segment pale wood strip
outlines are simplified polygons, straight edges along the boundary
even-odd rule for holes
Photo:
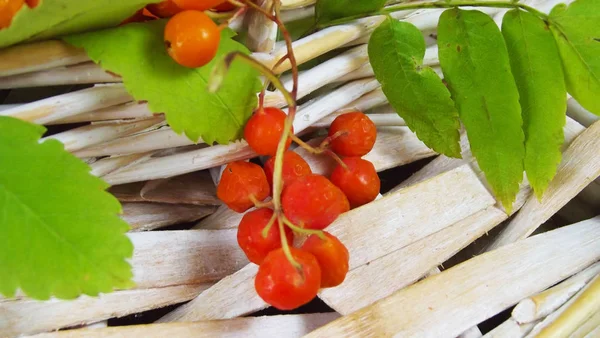
[[[339,317],[337,313],[316,313],[312,314],[285,315],[239,318],[228,320],[194,322],[196,323],[171,323],[130,326],[91,330],[74,330],[36,335],[35,338],[102,338],[135,337],[153,338],[174,337],[187,337],[210,338],[216,337],[229,338],[254,338],[275,337],[298,338],[322,326]]]
[[[89,61],[89,59],[83,50],[71,46],[59,40],[48,40],[48,41],[19,45],[4,49],[0,49],[0,76],[6,76],[48,69],[55,67],[70,65],[82,62]]]
[[[340,77],[357,69],[368,61],[367,48],[366,44],[349,50],[308,70],[301,73],[298,79],[298,97],[301,98],[326,85],[334,82]],[[265,96],[265,105],[281,107],[287,106],[284,96],[279,90],[272,92],[267,92]],[[284,86],[289,90],[291,90],[293,83],[291,79],[284,82]]]
[[[159,203],[182,204],[209,205],[220,205],[221,201],[216,197],[216,189],[208,171],[200,171],[178,176],[145,182],[140,182],[110,187],[109,191],[121,201],[130,202],[154,202]]]
[[[21,105],[14,108],[1,111],[0,115],[10,116],[34,123],[45,124],[79,114],[132,101],[132,97],[126,92],[122,84],[112,84],[108,85],[98,85],[94,87],[78,91],[52,97],[27,104]]]
[[[66,67],[59,67],[40,71],[14,75],[5,77],[0,77],[0,89],[7,89],[48,86],[80,84],[109,83],[115,83],[122,82],[121,78],[105,71],[92,62],[88,62]]]
[[[561,280],[566,275],[574,274],[600,258],[600,217],[538,235],[478,256],[443,272],[397,292],[386,298],[354,313],[343,317],[311,333],[304,337],[332,337],[336,336],[379,337],[401,336],[406,337],[452,337],[496,314],[527,296],[540,291]]]
[[[246,256],[237,244],[236,230],[186,230],[182,231],[136,232],[127,234],[134,246],[134,252],[131,261],[136,288],[150,288],[179,285],[203,283],[216,281],[237,271],[248,263]]]
[[[481,172],[475,161],[475,160],[470,151],[470,146],[467,137],[463,134],[461,138],[462,159],[456,159],[447,157],[443,155],[439,156],[419,171],[390,191],[393,192],[432,177],[446,171],[450,170],[466,163],[469,163],[476,172]],[[579,135],[586,129],[576,121],[567,117],[567,121],[564,128],[565,142],[563,148],[566,149],[576,137]],[[481,173],[481,177],[483,177],[483,173]]]
[[[597,263],[555,286],[536,295],[527,298],[519,302],[510,315],[518,322],[523,323],[532,322],[545,317],[556,310],[567,301],[582,288],[593,278],[600,273],[600,263]]]
[[[140,153],[122,156],[118,156],[108,157],[103,158],[90,164],[91,169],[92,169],[90,173],[95,176],[101,177],[118,169],[123,168],[136,163],[142,162],[149,159],[153,152],[143,152],[145,153]]]
[[[589,338],[600,337],[600,309],[586,321],[576,330],[568,338],[585,338],[583,337]]]
[[[103,122],[96,123],[85,126],[72,129],[43,138],[41,140],[52,139],[57,140],[64,144],[65,150],[72,152],[80,150],[89,146],[93,146],[113,139],[133,134],[149,129],[154,129],[160,127],[164,122],[164,118],[160,116],[132,120]],[[96,157],[94,156],[84,156],[87,157]]]
[[[152,117],[154,115],[149,111],[146,103],[130,102],[124,104],[112,106],[85,113],[80,114],[47,123],[48,125],[57,124],[63,124],[74,123],[91,122],[115,120],[120,120],[136,118]]]
[[[521,338],[526,336],[533,328],[537,321],[533,322],[520,324],[511,317],[487,333],[482,337],[487,338]]]
[[[60,300],[54,299],[47,301],[40,301],[24,298],[13,300],[0,300],[0,337],[10,337],[26,334],[33,334],[71,326],[92,323],[111,318],[124,316],[187,301],[210,286],[210,284],[191,285],[171,286],[173,287],[116,291],[96,297],[82,296],[74,300]]]
[[[596,312],[600,307],[600,276],[597,276],[590,282],[565,304],[538,323],[527,336],[529,338],[538,337],[542,338],[557,337],[565,337],[569,335],[573,332]],[[596,218],[600,219],[600,216]]]
[[[170,127],[165,127],[159,129],[115,139],[74,152],[74,156],[83,157],[118,156],[153,151],[195,144],[184,135],[175,133]],[[200,139],[198,143],[203,143]]]
[[[450,226],[402,248],[354,269],[349,272],[344,282],[338,287],[321,290],[319,296],[331,307],[341,314],[349,314],[386,297],[403,288],[415,283],[433,268],[441,264],[479,237],[508,217],[504,212],[494,207],[490,207]],[[377,283],[373,283],[373,275],[377,275]]]
[[[483,336],[481,332],[477,326],[473,326],[465,331],[461,334],[456,337],[458,338],[479,338]]]
[[[130,232],[145,231],[176,224],[196,221],[211,214],[216,210],[216,206],[205,206],[178,204],[150,203],[122,203],[123,213],[119,216],[131,226]]]
[[[254,285],[254,278],[258,270],[258,266],[254,264],[249,264],[233,274],[222,279],[213,286],[200,294],[190,302],[181,306],[158,320],[157,323],[176,322],[183,322],[222,319],[229,319],[246,315],[269,307],[257,294]]]
[[[347,247],[351,253],[350,260],[351,269],[368,263],[430,235],[494,204],[495,201],[468,167],[461,167],[412,187],[380,199],[341,215],[327,230],[338,237]],[[256,295],[253,278],[258,268],[252,263],[243,269],[217,283],[214,287],[199,295],[196,299],[165,316],[159,321],[188,321],[212,319],[225,319],[246,314],[268,306]],[[426,210],[420,207],[426,203],[430,206]],[[373,222],[373,215],[377,215],[377,222]]]
[[[554,214],[591,182],[600,176],[600,156],[598,156],[600,148],[600,121],[593,124],[577,137],[570,146],[563,154],[563,159],[553,180],[549,185],[541,201],[535,196],[530,196],[525,205],[515,217],[490,244],[488,250],[494,249],[528,236],[540,225]]]

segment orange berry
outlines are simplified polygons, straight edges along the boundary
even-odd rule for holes
[[[361,112],[352,112],[337,116],[331,125],[329,132],[330,137],[338,133],[343,133],[331,141],[331,147],[334,152],[342,156],[355,156],[359,157],[364,155],[371,151],[375,143],[377,134],[375,125],[366,115]]]
[[[179,7],[171,0],[167,0],[159,3],[147,5],[146,8],[153,14],[158,17],[163,18],[171,17],[177,14],[183,10]]]
[[[15,14],[20,10],[24,3],[24,0],[0,0],[0,29],[9,27]]]
[[[191,68],[195,68],[203,66],[207,64],[215,57],[218,50],[220,39],[220,32],[218,27],[204,12],[190,10],[186,10],[177,14],[170,19],[165,27],[164,38],[168,53],[176,62],[183,66]]]
[[[244,215],[238,227],[237,238],[238,243],[250,261],[256,264],[261,264],[267,255],[272,251],[282,247],[280,235],[280,229],[277,219],[271,226],[266,237],[263,237],[263,231],[270,221],[274,214],[273,210],[266,208],[262,208],[248,212]],[[292,246],[293,234],[289,227],[284,227],[285,234],[288,245]]]
[[[40,1],[41,0],[25,0],[27,4],[30,8],[34,8],[38,6]]]
[[[185,10],[193,10],[202,11],[211,9],[226,2],[226,0],[173,0],[177,6]]]
[[[321,269],[321,287],[323,288],[339,286],[344,280],[349,270],[349,254],[348,250],[342,242],[336,237],[324,231],[326,238],[322,239],[316,235],[312,235],[306,240],[301,249],[306,251],[314,255],[318,261]]]
[[[267,108],[258,109],[251,117],[246,124],[244,131],[244,137],[252,149],[260,155],[275,155],[277,150],[278,145],[284,130],[285,121],[287,116],[281,109],[273,107],[265,107]],[[291,143],[291,137],[287,140],[286,149]]]
[[[284,153],[283,158],[282,174],[283,186],[284,187],[293,181],[298,178],[312,174],[312,171],[308,163],[299,155],[295,152],[289,150]],[[275,161],[275,157],[273,156],[266,161],[264,165],[265,173],[270,186],[272,187]]]
[[[289,262],[282,249],[278,249],[269,253],[259,268],[255,280],[255,288],[259,296],[267,303],[281,310],[291,310],[301,306],[309,302],[315,298],[320,287],[321,277],[321,271],[317,259],[311,254],[305,251],[291,247],[290,249],[292,257],[301,265],[300,272]]]
[[[282,207],[285,215],[290,221],[299,226],[304,228],[321,230],[328,226],[341,214],[349,210],[349,203],[343,192],[326,178],[320,175],[312,174],[307,176],[301,177],[295,180],[285,187],[282,194]]]
[[[252,163],[241,161],[237,161],[228,164],[223,172],[221,179],[217,188],[217,197],[227,205],[231,209],[237,212],[241,213],[249,209],[254,206],[252,197],[259,201],[263,201],[268,197],[270,190],[264,171],[259,165]]]
[[[354,208],[361,206],[375,200],[380,191],[380,180],[373,164],[366,160],[356,157],[347,157],[342,160],[346,164],[347,168],[338,165],[331,174],[331,182],[341,189],[348,199],[351,207]]]
[[[228,2],[226,2],[213,8],[214,11],[219,12],[228,12],[233,10],[237,8],[238,7]]]

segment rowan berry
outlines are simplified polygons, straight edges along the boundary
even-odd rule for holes
[[[193,10],[202,11],[211,9],[226,2],[226,0],[173,0],[177,6],[185,10]]]
[[[250,261],[256,264],[261,264],[264,259],[270,252],[282,247],[280,228],[277,220],[271,223],[269,230],[266,237],[263,236],[263,231],[273,218],[274,214],[273,210],[266,208],[261,208],[249,212],[244,215],[238,227],[237,238],[238,243]],[[292,245],[293,238],[293,234],[290,228],[284,227],[285,235],[288,245]]]
[[[199,11],[187,10],[179,13],[169,19],[164,32],[164,39],[168,54],[178,63],[183,66],[191,68],[195,68],[203,66],[209,63],[216,55],[220,41],[220,31],[217,25],[204,13]]]
[[[361,112],[352,112],[337,116],[332,123],[329,130],[329,136],[334,138],[331,142],[331,147],[334,152],[342,156],[362,156],[370,152],[374,145],[376,140],[376,126],[366,115]]]
[[[159,3],[150,4],[145,7],[154,15],[161,18],[166,18],[171,17],[177,14],[183,10],[179,7],[171,0],[166,0]]]
[[[15,14],[20,10],[24,3],[24,0],[0,0],[0,29],[9,27]]]
[[[268,197],[270,190],[264,171],[259,165],[252,163],[241,161],[237,161],[228,164],[224,170],[217,188],[217,197],[227,205],[231,209],[240,213],[250,209],[254,204],[253,199],[257,201],[263,201]]]
[[[25,0],[25,1],[28,6],[28,7],[33,8],[37,7],[39,4],[40,0]]]
[[[321,269],[321,288],[334,287],[339,285],[344,281],[349,269],[349,252],[345,245],[336,237],[324,231],[325,240],[316,235],[311,235],[300,248],[314,255],[318,261]]]
[[[238,7],[228,2],[225,2],[213,8],[214,11],[219,12],[228,12],[233,10],[237,8]]]
[[[346,169],[339,164],[333,171],[330,178],[332,183],[341,189],[347,197],[351,207],[355,208],[375,200],[380,191],[380,180],[374,165],[369,161],[356,157],[347,157],[342,160],[346,165]]]
[[[300,264],[300,269],[298,269],[288,261],[283,249],[278,249],[269,253],[259,268],[255,280],[255,288],[259,296],[267,303],[281,310],[291,310],[310,302],[317,294],[320,287],[321,277],[321,271],[317,259],[311,254],[305,251],[291,247],[290,249],[292,257]]]
[[[259,108],[251,117],[246,124],[244,131],[244,137],[252,149],[260,155],[275,155],[278,147],[279,142],[284,131],[284,127],[287,116],[282,110],[274,107],[268,107],[264,108]],[[291,137],[287,140],[286,149],[291,143]]]
[[[285,216],[293,223],[301,227],[309,229],[323,229],[333,222],[339,215],[349,210],[349,203],[343,192],[326,178],[320,175],[312,174],[307,176],[301,177],[295,180],[285,187],[282,194],[282,206]]]
[[[296,152],[288,150],[283,155],[282,175],[283,187],[289,184],[297,178],[312,174],[312,171],[308,163],[299,155]],[[272,156],[264,163],[264,168],[267,179],[271,187],[273,183],[273,176],[276,157]]]
[[[135,14],[121,22],[120,25],[125,25],[131,23],[136,23],[150,21],[155,19],[158,18],[151,13],[145,8],[142,9],[137,11]]]

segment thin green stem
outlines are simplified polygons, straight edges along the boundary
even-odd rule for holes
[[[313,147],[295,135],[291,135],[291,139],[296,143],[302,148],[309,152],[309,153],[317,155],[322,153],[324,151],[321,149]]]
[[[212,72],[209,82],[208,90],[213,93],[218,90],[231,65],[232,62],[237,59],[251,66],[263,74],[284,96],[288,105],[295,105],[295,100],[286,89],[278,77],[267,67],[261,63],[249,56],[238,51],[227,54],[223,61],[216,65]]]
[[[369,16],[380,15],[388,15],[394,12],[406,10],[421,9],[448,8],[460,7],[464,6],[481,7],[508,8],[519,8],[527,11],[539,17],[543,20],[548,20],[548,15],[530,6],[517,2],[512,1],[492,0],[488,1],[482,0],[441,0],[439,1],[428,1],[404,3],[386,7],[376,12],[367,13],[359,15],[351,16],[329,22],[318,27],[323,28],[343,24],[351,21]]]
[[[282,216],[283,223],[287,226],[293,231],[297,233],[308,235],[316,235],[320,238],[322,239],[326,239],[326,237],[323,232],[323,231],[319,230],[307,229],[301,228],[295,225],[288,219],[284,216]]]
[[[301,270],[302,268],[301,264],[298,263],[294,258],[291,252],[287,239],[283,222],[279,219],[280,239],[281,237],[282,248],[286,257],[288,260],[296,269]]]
[[[276,213],[274,213],[271,218],[267,224],[263,229],[261,234],[263,238],[267,238],[269,232],[274,223],[277,218],[278,217]]]
[[[283,23],[280,19],[280,14],[281,0],[275,0],[273,5],[274,15],[272,20],[276,23],[283,37],[286,44],[287,54],[286,56],[290,63],[291,67],[293,82],[293,87],[290,93],[284,88],[279,90],[287,96],[288,94],[291,98],[291,103],[288,99],[288,115],[285,121],[282,135],[277,148],[273,179],[273,200],[275,212],[281,212],[281,195],[283,187],[282,173],[283,165],[283,155],[287,147],[287,141],[292,133],[292,128],[295,115],[297,109],[297,105],[296,101],[298,88],[298,68],[292,45],[292,41],[291,36]]]

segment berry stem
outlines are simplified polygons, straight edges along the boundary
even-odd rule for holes
[[[295,135],[291,135],[292,140],[296,143],[301,147],[310,153],[315,155],[323,153],[323,149],[321,147],[317,148],[314,147],[305,142],[301,139]]]
[[[280,236],[282,244],[282,249],[288,260],[296,269],[301,270],[302,266],[296,261],[291,253],[291,251],[286,238],[284,225],[281,218],[278,220],[280,231]]]
[[[263,229],[261,234],[263,238],[267,238],[269,232],[274,223],[277,218],[278,217],[276,213],[273,213],[272,217],[271,218],[267,224]]]
[[[272,201],[262,202],[256,199],[257,198],[253,195],[250,195],[249,198],[253,203],[256,208],[270,208],[273,206],[273,202]]]
[[[216,65],[211,74],[208,88],[209,92],[214,93],[219,89],[233,61],[237,59],[246,63],[260,72],[279,90],[281,91],[289,106],[290,105],[295,105],[295,100],[285,88],[277,76],[268,68],[251,57],[238,51],[232,52],[225,56],[223,60]]]
[[[319,230],[307,229],[302,228],[295,225],[288,219],[284,216],[282,216],[283,223],[287,226],[292,230],[297,233],[308,235],[316,235],[320,238],[322,239],[326,239],[326,237],[323,232],[323,231]]]
[[[328,149],[330,138],[326,138],[319,147],[315,148],[305,142],[295,135],[291,135],[292,140],[298,144],[298,145],[312,154],[318,155],[324,153],[330,156],[341,166],[345,169],[347,169],[346,165],[340,157],[336,154]],[[332,136],[333,137],[336,135]]]

